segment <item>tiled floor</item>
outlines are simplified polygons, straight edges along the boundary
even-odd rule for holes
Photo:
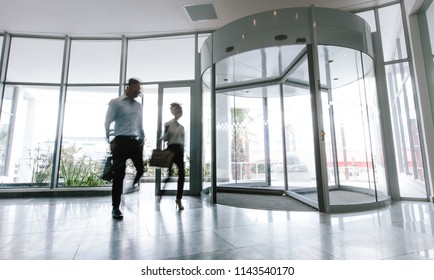
[[[157,197],[152,193],[153,186],[142,186],[140,191],[124,195],[122,209],[125,217],[122,221],[112,220],[111,215],[111,196],[74,198],[17,198],[0,199],[0,260],[38,259],[43,260],[107,260],[124,259],[128,260],[161,259],[210,259],[214,260],[247,259],[337,260],[424,259],[434,259],[434,205],[430,203],[412,202],[400,202],[379,210],[347,214],[321,214],[317,212],[295,212],[253,210],[211,204],[207,197],[184,197],[185,211],[176,210],[173,196]]]

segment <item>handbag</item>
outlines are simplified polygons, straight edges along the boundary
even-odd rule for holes
[[[112,181],[114,176],[113,174],[114,170],[113,165],[112,156],[108,156],[106,159],[104,166],[103,173],[101,177],[101,179],[108,181]]]
[[[157,167],[162,168],[168,168],[172,165],[173,161],[173,152],[167,149],[162,150],[160,149],[153,149],[152,154],[149,162],[149,166]]]

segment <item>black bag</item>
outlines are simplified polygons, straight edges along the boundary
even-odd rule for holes
[[[151,156],[149,163],[150,166],[163,168],[167,168],[171,166],[173,161],[173,152],[167,149],[163,150],[158,149],[154,149]]]
[[[108,181],[112,181],[114,176],[113,174],[114,170],[113,165],[112,156],[108,156],[106,159],[104,166],[103,173],[101,177],[101,179]]]

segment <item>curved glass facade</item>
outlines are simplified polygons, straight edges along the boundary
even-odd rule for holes
[[[190,134],[198,133],[199,127],[191,125],[190,108],[192,103],[195,57],[199,36],[193,34],[152,39],[136,38],[99,38],[39,37],[27,35],[12,35],[7,33],[0,36],[1,81],[0,96],[0,189],[20,189],[31,192],[38,188],[79,187],[86,190],[95,189],[86,187],[99,187],[112,185],[100,178],[103,166],[108,153],[108,147],[104,129],[104,119],[109,101],[123,93],[125,81],[134,76],[142,82],[142,98],[138,98],[144,109],[144,124],[145,136],[144,163],[146,168],[142,181],[155,183],[156,194],[160,192],[160,177],[166,175],[153,168],[149,168],[148,163],[151,153],[160,143],[161,127],[170,117],[169,103],[176,102],[183,104],[185,114],[181,121],[186,129],[186,185],[184,190],[186,195],[200,193],[200,189],[195,189],[190,186],[190,169],[199,170],[197,161],[190,160]],[[153,63],[164,58],[166,52],[177,56],[177,60],[168,60],[163,63]],[[127,165],[127,181],[135,172],[132,163]],[[165,187],[166,194],[176,193],[176,188],[170,183]],[[193,138],[193,147],[198,146]],[[172,72],[167,71],[167,67],[172,68]],[[194,178],[200,181],[200,175]],[[149,61],[150,56],[155,60]]]
[[[223,27],[220,32],[216,31],[203,47],[202,56],[213,53],[212,58],[203,57],[203,87],[215,97],[210,103],[213,114],[215,143],[215,178],[213,186],[217,192],[221,190],[284,192],[325,212],[354,209],[361,205],[383,204],[388,199],[374,67],[371,51],[369,27],[360,18],[345,12],[312,7],[304,9],[285,9],[248,17]],[[296,35],[282,31],[284,18],[295,19],[286,22],[289,31],[296,27],[302,29]],[[229,41],[226,36],[236,37],[240,40],[233,40],[230,47],[222,48]],[[348,26],[341,27],[338,23],[343,17]],[[267,34],[280,34],[273,37],[264,35],[262,30],[267,30]],[[313,29],[309,30],[309,22],[317,23]],[[239,30],[240,34],[236,34],[227,30]],[[322,36],[315,36],[320,29]],[[225,48],[225,53],[218,51]]]

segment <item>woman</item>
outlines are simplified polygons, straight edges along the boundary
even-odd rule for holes
[[[181,201],[183,193],[185,178],[184,155],[184,138],[185,140],[184,127],[177,121],[183,114],[181,105],[177,103],[171,103],[170,108],[171,112],[174,118],[164,124],[164,134],[161,139],[167,142],[167,149],[173,152],[173,162],[169,170],[169,174],[166,182],[168,181],[172,173],[172,167],[174,162],[178,169],[178,174],[177,191],[175,203],[179,210],[184,210],[184,206],[183,206]]]

